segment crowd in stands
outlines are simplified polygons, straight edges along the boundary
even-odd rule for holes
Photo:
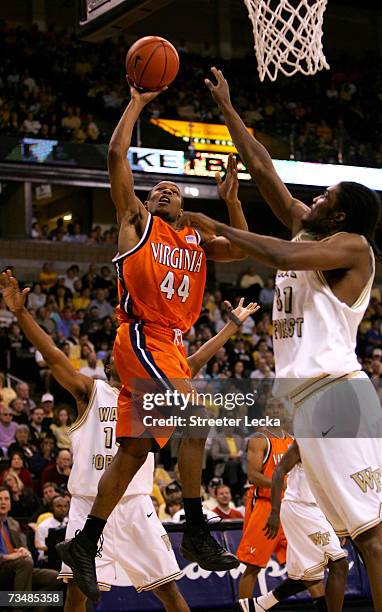
[[[200,56],[188,53],[186,41],[175,41],[181,54],[181,68],[175,84],[165,93],[148,106],[145,117],[162,117],[222,123],[223,119],[204,84],[210,66],[215,64],[223,70],[230,83],[233,102],[250,128],[275,134],[288,143],[291,157],[300,160],[380,166],[382,162],[381,124],[382,72],[380,62],[348,60],[332,61],[331,71],[323,71],[312,77],[279,78],[276,83],[259,83],[253,52],[242,58],[229,61],[213,57],[209,45]],[[128,98],[128,90],[123,75],[124,60],[128,44],[123,36],[94,45],[80,41],[67,32],[57,32],[53,26],[43,33],[35,24],[28,30],[20,27],[11,29],[4,22],[0,28],[0,49],[4,60],[0,68],[0,134],[14,136],[27,136],[94,143],[108,142],[112,129]]]
[[[31,236],[32,240],[50,240],[56,242],[61,242],[75,244],[82,244],[90,246],[106,246],[110,245],[115,247],[117,244],[118,231],[116,227],[112,226],[108,229],[102,230],[101,226],[97,225],[92,228],[88,234],[82,230],[82,226],[78,221],[72,222],[65,222],[63,218],[57,218],[56,225],[52,230],[49,230],[49,225],[45,221],[34,216],[32,225]],[[41,211],[36,210],[36,214],[41,214]]]

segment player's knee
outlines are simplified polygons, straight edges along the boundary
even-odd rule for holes
[[[328,564],[328,566],[329,572],[339,576],[346,577],[348,573],[349,569],[349,567],[348,562],[346,558],[344,558],[334,561],[330,560]]]
[[[356,544],[361,551],[365,561],[375,558],[382,559],[382,524],[379,524],[378,526],[360,535],[356,540]]]

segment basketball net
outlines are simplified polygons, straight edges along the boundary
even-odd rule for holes
[[[252,23],[255,43],[254,47],[258,63],[258,70],[261,82],[267,74],[271,81],[275,81],[279,70],[287,76],[291,76],[298,72],[311,76],[321,69],[329,69],[322,47],[323,21],[323,16],[328,0],[244,0]]]

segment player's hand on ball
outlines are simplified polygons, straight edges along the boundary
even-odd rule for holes
[[[259,310],[260,306],[255,302],[251,302],[246,306],[244,306],[244,298],[241,298],[237,307],[233,308],[231,304],[228,300],[225,300],[224,303],[228,310],[233,314],[239,319],[241,323],[245,322],[248,318],[250,316]]]
[[[263,530],[267,539],[274,539],[277,535],[280,525],[280,521],[279,514],[273,511],[270,512],[267,522]]]
[[[16,279],[12,275],[10,270],[7,270],[0,275],[0,290],[3,296],[6,305],[12,313],[15,313],[22,309],[25,305],[26,299],[30,289],[26,288],[22,291],[20,291],[18,283]]]
[[[231,152],[228,158],[226,175],[224,181],[219,171],[215,173],[215,179],[217,183],[219,197],[224,200],[228,204],[234,204],[238,202],[238,194],[239,184],[237,167],[237,163],[234,156]]]
[[[133,84],[127,75],[126,78],[129,84],[130,88],[131,99],[136,101],[143,107],[159,96],[158,95],[169,88],[166,86],[158,90],[154,91],[141,91],[134,86],[134,82]]]
[[[216,84],[209,80],[210,79],[205,79],[205,83],[212,95],[217,104],[223,106],[226,104],[231,104],[230,97],[230,92],[228,83],[224,77],[223,72],[215,67],[211,67],[211,71],[216,79],[217,83]]]

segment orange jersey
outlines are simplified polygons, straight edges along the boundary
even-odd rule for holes
[[[200,314],[206,278],[206,256],[200,244],[200,236],[196,230],[186,227],[178,231],[160,218],[148,214],[147,224],[141,240],[133,249],[121,255],[117,255],[113,260],[116,265],[118,276],[119,305],[116,310],[119,323],[135,320],[148,324],[153,323],[162,327],[181,330],[183,333],[188,331]]]
[[[283,455],[287,450],[289,446],[293,443],[293,438],[289,436],[285,436],[284,438],[279,438],[263,434],[266,439],[267,439],[268,447],[266,454],[264,458],[263,466],[260,472],[272,480],[273,472],[280,461]],[[265,498],[270,499],[271,495],[271,488],[254,487],[254,497],[259,498]]]

